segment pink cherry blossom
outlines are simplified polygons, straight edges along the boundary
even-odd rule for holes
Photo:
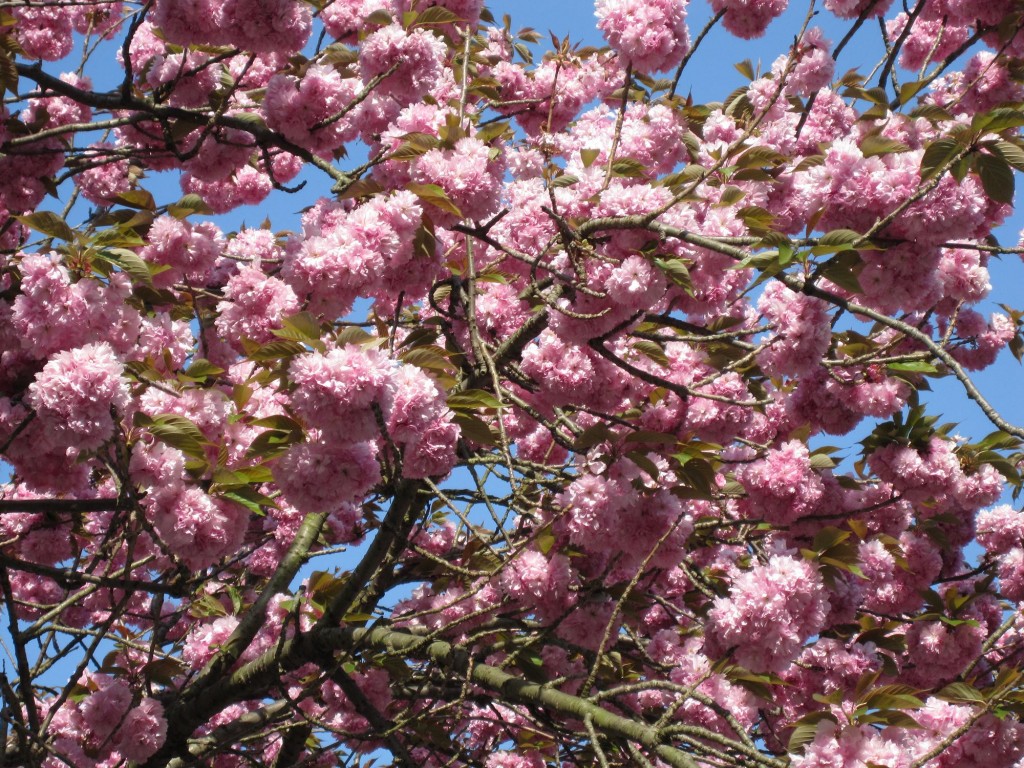
[[[365,441],[343,446],[328,445],[322,442],[307,442],[293,447],[279,460],[275,474],[275,480],[288,501],[304,513],[335,509],[344,503],[360,500],[380,479],[380,470],[371,447]]]
[[[273,338],[272,330],[281,327],[283,317],[298,311],[299,307],[298,300],[289,286],[279,279],[267,276],[259,270],[251,267],[244,266],[229,280],[225,290],[225,300],[219,308],[220,314],[216,322],[217,332],[232,342],[240,352],[243,339],[250,339],[256,342],[267,342]]]
[[[711,0],[712,9],[716,12],[725,12],[723,19],[724,27],[738,37],[748,39],[762,36],[770,22],[784,11],[788,4],[788,0]]]
[[[114,745],[124,758],[140,763],[145,761],[159,750],[166,738],[167,724],[164,714],[164,708],[158,701],[150,697],[145,697],[134,707],[130,709],[122,721],[115,740]]]
[[[56,444],[81,450],[94,450],[113,437],[114,424],[112,412],[123,409],[127,405],[129,394],[127,385],[122,376],[123,366],[108,343],[99,342],[55,354],[37,376],[35,381],[29,388],[29,400],[48,437]]]
[[[623,64],[632,66],[637,72],[650,73],[671,69],[678,65],[689,48],[689,35],[686,23],[686,0],[657,0],[653,2],[642,2],[638,0],[597,0],[596,9],[599,26],[609,44],[623,57]]]
[[[728,597],[716,598],[707,625],[705,647],[712,658],[729,654],[741,665],[753,671],[782,671],[798,653],[803,643],[822,628],[826,613],[826,595],[820,576],[811,564],[788,555],[775,555],[764,565],[758,565],[737,575]]]
[[[421,28],[409,33],[393,23],[369,35],[360,47],[359,71],[364,82],[378,76],[383,77],[379,92],[407,103],[421,96],[435,84],[441,73],[441,68],[445,55],[445,48],[439,39]],[[384,77],[393,68],[394,72]]]
[[[291,141],[317,153],[328,156],[345,142],[354,138],[354,129],[350,120],[342,115],[359,90],[359,83],[352,78],[342,79],[332,66],[318,64],[310,67],[301,78],[275,74],[269,81],[263,108],[269,126],[279,131]]]

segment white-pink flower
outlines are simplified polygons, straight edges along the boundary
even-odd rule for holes
[[[705,647],[709,656],[716,658],[729,654],[740,665],[756,672],[783,672],[799,653],[803,643],[822,629],[828,612],[828,596],[817,569],[806,561],[787,555],[775,555],[765,564],[756,564],[751,570],[737,573],[732,583],[729,596],[716,598],[706,624]]]
[[[99,447],[112,436],[114,425],[111,409],[122,410],[128,402],[129,394],[127,383],[122,377],[123,365],[108,342],[98,342],[55,354],[29,387],[29,403],[34,409],[47,434],[55,444],[81,450],[92,450]]]
[[[153,698],[145,697],[125,715],[114,741],[114,745],[124,758],[135,763],[143,763],[159,750],[166,738],[167,725],[162,704]]]
[[[724,11],[723,23],[724,27],[738,37],[749,39],[759,37],[764,34],[769,23],[786,9],[789,0],[711,0],[712,9],[717,13]]]
[[[689,49],[689,33],[685,22],[687,0],[597,0],[596,9],[598,24],[610,46],[622,57],[624,64],[630,64],[638,73],[650,73],[669,70],[677,66]]]
[[[219,316],[215,323],[218,333],[238,351],[242,351],[242,339],[250,339],[262,344],[273,339],[272,330],[282,326],[282,317],[298,312],[299,304],[294,292],[287,284],[277,278],[265,275],[261,270],[244,265],[228,282],[224,292],[226,300],[218,304]]]

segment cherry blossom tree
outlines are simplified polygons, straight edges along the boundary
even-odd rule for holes
[[[0,394],[0,592],[5,610],[0,765],[36,767],[353,766],[878,768],[1024,767],[1024,513],[1017,509],[1024,422],[992,406],[975,374],[1024,351],[1021,312],[1007,305],[989,316],[990,259],[1021,281],[1020,246],[1006,231],[1024,151],[1024,4],[1017,0],[806,0],[801,24],[780,30],[789,0],[596,0],[601,49],[521,30],[473,0],[11,0],[0,7]],[[709,41],[760,37],[783,41],[769,65],[738,64],[743,86],[708,104],[683,94],[732,51]],[[945,378],[990,427],[963,437],[927,407],[929,384]]]

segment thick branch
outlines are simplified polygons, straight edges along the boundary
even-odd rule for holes
[[[642,745],[674,768],[699,768],[693,758],[680,750],[664,743],[658,730],[642,722],[622,717],[586,700],[543,685],[519,679],[493,666],[469,662],[469,655],[444,641],[428,641],[423,638],[382,627],[368,628],[323,630],[318,637],[320,643],[340,649],[348,647],[371,646],[378,650],[392,651],[409,657],[432,661],[468,677],[475,683],[497,693],[501,701],[533,705],[578,720],[589,719],[597,730],[610,737]]]
[[[316,542],[328,516],[328,511],[307,515],[296,534],[291,546],[275,572],[255,602],[248,609],[233,632],[182,696],[184,700],[197,698],[213,681],[220,679],[226,669],[233,665],[252,642],[264,624],[267,606],[275,595],[286,590],[301,566],[307,561],[309,553]]]
[[[260,146],[274,146],[290,153],[317,167],[338,182],[348,180],[347,174],[303,148],[290,142],[280,134],[259,123],[230,115],[220,115],[157,104],[122,92],[98,93],[77,88],[44,71],[39,64],[31,65],[16,63],[18,74],[37,83],[41,88],[72,99],[77,103],[103,110],[129,110],[149,115],[156,119],[175,119],[193,123],[197,126],[218,125],[237,129],[251,134]]]
[[[9,513],[73,513],[111,511],[125,508],[125,500],[117,498],[97,498],[95,499],[0,499],[0,514]]]

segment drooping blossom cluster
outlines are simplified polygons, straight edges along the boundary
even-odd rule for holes
[[[128,685],[123,681],[102,673],[87,673],[79,685],[86,692],[80,701],[53,711],[54,745],[64,758],[49,757],[43,765],[56,766],[72,758],[77,765],[92,766],[99,764],[97,758],[112,762],[123,760],[144,762],[156,752],[165,739],[167,727],[163,706],[155,699],[148,696],[136,702]]]
[[[595,7],[599,26],[609,44],[623,59],[625,63],[641,73],[650,73],[669,70],[677,66],[689,49],[689,33],[686,23],[686,0],[656,0],[650,3],[639,0],[598,0]]]
[[[789,0],[712,0],[711,5],[713,10],[717,13],[724,13],[723,24],[730,32],[738,37],[748,39],[763,36],[771,21],[785,11]]]
[[[754,566],[751,570],[739,573],[733,581],[729,596],[715,599],[706,630],[705,645],[710,656],[716,658],[728,653],[740,664],[755,672],[778,672],[784,670],[798,654],[803,643],[816,634],[824,626],[828,603],[824,586],[814,568],[808,563],[789,555],[780,554],[770,558],[767,564]]]
[[[56,445],[88,451],[96,448],[113,436],[114,420],[127,404],[129,399],[128,387],[122,376],[123,366],[108,343],[99,342],[58,353],[51,357],[30,386],[27,402],[33,409],[42,426],[43,434]]]

